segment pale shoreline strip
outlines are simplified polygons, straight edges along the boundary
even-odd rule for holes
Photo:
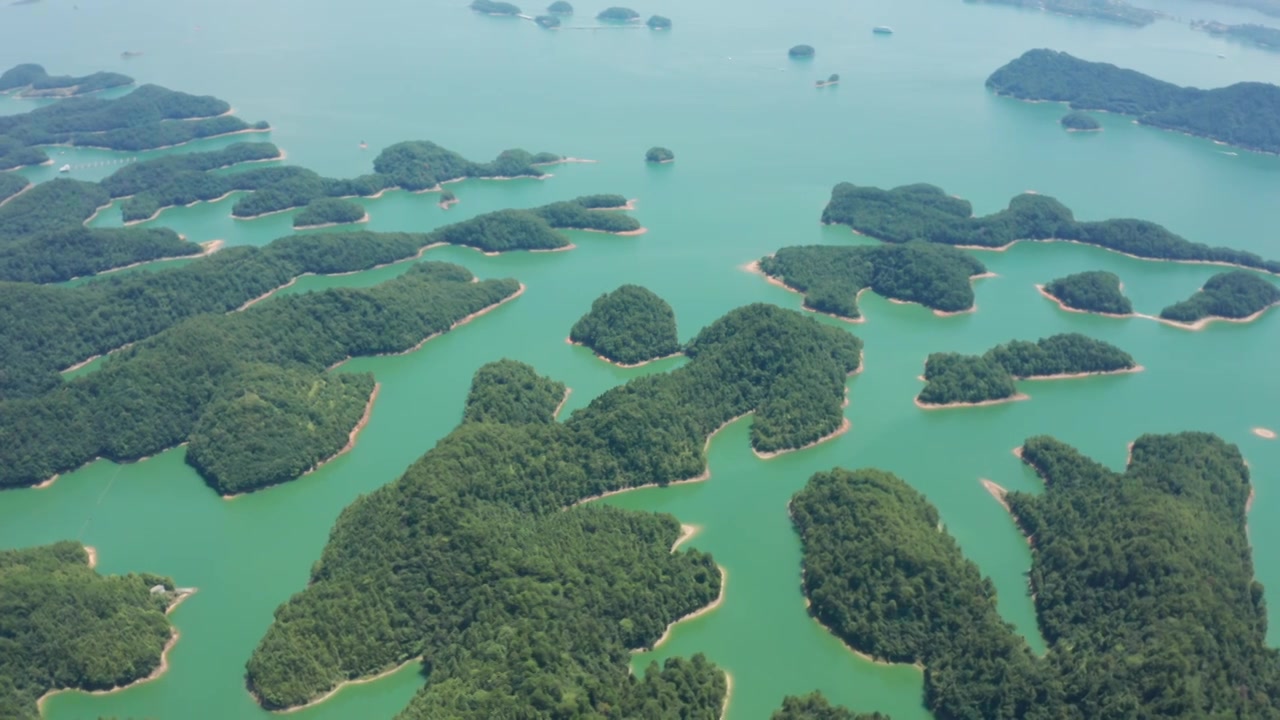
[[[96,568],[98,560],[98,555],[95,547],[86,545],[85,548],[87,556],[87,563],[89,568],[92,569]]]
[[[681,523],[681,527],[682,533],[673,544],[671,548],[671,552],[675,552],[681,545],[690,540],[703,530],[702,526]]]
[[[805,293],[787,285],[782,281],[764,272],[760,265],[761,261],[757,260],[739,267],[744,271],[761,276],[770,284],[804,297]],[[866,322],[866,317],[860,314],[858,318],[851,318],[821,311],[806,306],[802,300],[801,309],[810,312],[852,324],[860,324]],[[855,305],[860,301],[862,294],[871,288],[861,288],[855,296]]]
[[[1060,309],[1067,312],[1099,316],[1120,319],[1138,317],[1135,313],[1124,314],[1085,310],[1068,306],[1060,299],[1050,293],[1043,284],[1036,284],[1035,287],[1041,296],[1057,304]]]
[[[559,415],[567,403],[572,392],[572,388],[567,386],[565,388],[564,394],[560,402],[552,413],[552,417],[553,421],[558,419]]]
[[[1062,373],[1050,375],[1022,376],[1012,376],[1019,381],[1036,381],[1070,379],[1098,376],[1117,375],[1136,373],[1145,371],[1145,366],[1139,364],[1128,368],[1124,368],[1113,370],[1080,372],[1074,373]]]
[[[1096,248],[1136,260],[1152,262],[1166,262],[1189,265],[1204,265],[1236,268],[1275,275],[1265,269],[1222,261],[1200,260],[1190,260],[1144,257],[1099,245],[1066,238],[1023,238],[1014,240],[1001,246],[961,245],[950,245],[956,248],[969,250],[995,252],[1004,252],[1020,243],[1067,243]],[[864,234],[855,230],[857,234],[872,237]],[[1036,194],[1029,191],[1028,194]]]
[[[680,351],[632,364],[628,364],[610,359],[597,352],[595,354],[598,359],[620,368],[627,369],[635,369],[652,363],[677,357],[684,354]],[[573,341],[571,338],[566,338],[565,343],[572,346],[583,347],[587,347],[585,343]],[[588,348],[590,351],[595,349]]]
[[[309,701],[304,704],[270,711],[275,714],[289,714],[309,708],[322,703],[331,698],[348,686],[365,684],[377,681],[396,673],[415,662],[423,662],[421,656],[412,658],[379,673],[354,679],[344,680],[322,695]],[[260,706],[261,702],[256,693],[250,690],[250,694]]]
[[[1168,326],[1191,331],[1198,331],[1215,322],[1222,322],[1240,324],[1252,323],[1272,308],[1280,306],[1280,301],[1268,305],[1248,316],[1239,318],[1211,315],[1190,323],[1181,322],[1155,316],[1143,314],[1135,314],[1135,317],[1152,320]]]
[[[846,416],[839,427],[830,433],[799,447],[763,452],[756,450],[753,446],[752,451],[755,456],[762,460],[768,460],[787,453],[796,452],[811,448],[842,435],[850,430],[852,426],[851,422]]]
[[[38,183],[29,182],[27,185],[16,193],[12,195],[0,202],[0,208],[27,192],[36,187]]]
[[[1030,396],[1023,393],[1016,393],[1015,395],[1003,398],[970,403],[968,402],[956,402],[940,404],[923,403],[918,396],[914,399],[915,406],[925,410],[935,410],[957,408],[968,408],[989,406],[1002,404],[1019,401],[1030,400]]]
[[[302,230],[311,230],[332,227],[336,227],[342,225],[351,225],[368,223],[370,219],[369,213],[365,212],[363,216],[357,220],[349,222],[331,222],[309,225],[294,225],[293,228],[295,231]]]
[[[726,594],[728,575],[727,570],[722,566],[717,565],[721,578],[721,584],[718,595],[714,601],[707,605],[675,620],[668,625],[661,636],[649,648],[640,648],[632,650],[633,654],[654,651],[663,645],[670,637],[675,627],[681,623],[693,620],[716,611],[722,604]]]

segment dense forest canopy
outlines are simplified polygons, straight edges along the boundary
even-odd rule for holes
[[[731,419],[753,411],[752,445],[763,450],[801,446],[839,427],[846,375],[859,367],[861,343],[850,334],[790,311],[759,303],[735,310],[700,332],[686,349],[691,362],[668,373],[644,376],[606,392],[561,424],[544,422],[551,394],[545,382],[510,381],[512,368],[477,374],[470,401],[490,397],[476,386],[493,381],[522,396],[490,422],[471,417],[429,451],[398,480],[359,499],[339,516],[307,588],[284,604],[247,665],[249,685],[267,708],[295,707],[343,682],[422,656],[432,669],[429,681],[400,719],[452,717],[719,718],[725,691],[723,674],[698,657],[633,677],[628,671],[629,649],[650,646],[676,618],[710,603],[720,593],[720,575],[710,557],[697,551],[670,552],[681,529],[674,518],[593,506],[564,508],[605,491],[695,477],[705,470],[704,443],[715,430]]]
[[[928,405],[969,404],[1011,398],[1017,393],[1014,379],[1022,379],[1086,373],[1105,373],[1131,370],[1137,366],[1132,356],[1111,344],[1076,333],[1055,335],[1032,342],[1015,340],[996,346],[981,356],[969,356],[953,353],[934,353],[927,358],[924,375],[927,384],[918,397],[918,402]]]
[[[280,298],[228,315],[196,315],[108,358],[101,370],[62,384],[44,395],[0,402],[0,488],[37,484],[54,474],[72,470],[97,457],[118,461],[142,458],[186,441],[200,420],[219,398],[234,398],[260,364],[298,371],[317,378],[328,368],[349,357],[406,351],[433,334],[448,331],[455,323],[516,294],[520,285],[511,279],[474,282],[471,273],[456,265],[425,261],[386,283],[367,289],[342,288]],[[201,468],[216,468],[252,462],[256,450],[211,443],[201,456]],[[318,434],[308,456],[330,446]],[[213,418],[204,429],[224,424],[222,418]]]
[[[613,6],[603,10],[597,14],[597,19],[604,21],[615,21],[628,22],[638,20],[640,16],[638,12],[630,8],[617,6]]]
[[[1133,313],[1132,303],[1123,293],[1120,278],[1113,273],[1102,271],[1087,271],[1055,279],[1043,287],[1046,292],[1067,307],[1088,312],[1120,315],[1128,315]]]
[[[1063,116],[1060,120],[1060,124],[1065,128],[1071,131],[1097,131],[1102,129],[1100,123],[1092,116],[1087,113],[1079,111],[1072,111]]]
[[[646,161],[650,163],[666,163],[675,160],[674,152],[667,148],[658,146],[654,146],[647,150],[645,157]]]
[[[670,305],[659,296],[646,288],[631,283],[602,295],[593,302],[590,311],[576,322],[572,328],[569,337],[572,342],[583,344],[608,360],[626,365],[632,365],[674,354],[680,350],[675,314]]]
[[[937,719],[1029,720],[1118,717],[1205,718],[1275,718],[1280,716],[1274,701],[1280,691],[1279,655],[1265,644],[1266,620],[1261,587],[1254,579],[1245,521],[1250,474],[1237,448],[1210,434],[1144,435],[1134,443],[1128,470],[1118,475],[1050,437],[1029,438],[1021,454],[1046,479],[1043,494],[1008,493],[1006,500],[1032,544],[1031,592],[1049,652],[1038,659],[996,611],[994,589],[942,528],[935,508],[900,479],[878,470],[819,472],[792,501],[792,515],[804,547],[804,586],[815,615],[835,634],[860,651],[891,660],[924,664],[926,705]]]
[[[970,278],[987,272],[985,266],[974,257],[957,249],[922,243],[909,243],[900,245],[862,246],[797,246],[784,248],[758,261],[761,271],[805,295],[804,307],[846,318],[861,317],[857,304],[858,293],[867,287],[887,298],[917,303],[942,311],[960,311],[972,308],[975,302]]]
[[[555,412],[566,397],[567,389],[563,383],[540,376],[529,365],[506,359],[483,365],[475,374],[467,400],[463,419],[463,423],[495,423],[513,425],[555,422]]]
[[[103,577],[89,567],[86,549],[79,542],[63,541],[51,545],[17,550],[0,550],[0,671],[0,717],[18,720],[38,720],[37,699],[52,689],[107,690],[147,677],[160,665],[162,651],[173,633],[164,613],[176,597],[171,579],[145,573]],[[163,590],[150,592],[158,584]]]
[[[790,58],[809,58],[814,56],[816,51],[812,46],[805,44],[797,45],[789,49],[788,54]]]
[[[200,173],[232,167],[238,164],[280,159],[282,155],[280,149],[272,143],[256,142],[239,142],[217,150],[166,155],[125,165],[101,181],[100,185],[115,199],[163,189],[188,173]]]
[[[548,13],[563,15],[572,15],[574,10],[572,5],[564,0],[557,0],[549,5],[547,9]]]
[[[856,714],[842,707],[830,705],[829,701],[818,691],[802,697],[792,696],[785,697],[781,708],[773,713],[770,720],[890,720],[889,716],[880,713]]]
[[[0,204],[2,204],[11,198],[29,187],[32,183],[23,176],[16,173],[7,173],[0,173]]]
[[[982,217],[975,217],[970,202],[947,195],[940,187],[926,184],[906,185],[889,190],[840,182],[835,187],[821,218],[823,223],[847,225],[858,232],[892,244],[918,240],[944,244],[997,248],[1021,240],[1070,240],[1144,258],[1179,261],[1209,261],[1233,264],[1280,274],[1280,261],[1265,260],[1249,252],[1191,242],[1152,222],[1130,219],[1115,219],[1098,222],[1077,221],[1069,209],[1049,196],[1027,193],[1012,198],[1007,209]]]
[[[1237,270],[1219,273],[1208,279],[1202,288],[1188,299],[1164,308],[1160,314],[1161,318],[1183,323],[1192,323],[1203,319],[1216,317],[1232,319],[1242,319],[1263,311],[1280,302],[1280,289],[1270,282],[1252,273]]]
[[[293,227],[299,228],[356,223],[367,219],[367,214],[363,206],[358,203],[346,199],[325,197],[313,200],[304,207],[293,219]]]
[[[1063,52],[1040,49],[1031,50],[997,70],[987,79],[987,86],[998,93],[1022,99],[1067,102],[1075,109],[1108,111],[1134,116],[1141,123],[1209,138],[1249,149],[1280,153],[1280,86],[1258,82],[1242,82],[1226,87],[1207,90],[1179,86],[1107,63],[1089,62]]]
[[[47,97],[69,97],[132,84],[135,80],[127,75],[111,72],[98,72],[84,76],[50,76],[42,65],[35,64],[20,64],[0,74],[0,94],[19,90],[18,97],[30,98]]]

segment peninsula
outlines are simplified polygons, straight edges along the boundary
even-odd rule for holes
[[[1122,284],[1118,276],[1113,273],[1102,271],[1087,271],[1055,279],[1046,285],[1037,287],[1046,297],[1057,302],[1064,309],[1114,316],[1127,316],[1133,313],[1132,302],[1122,293]]]
[[[680,351],[675,314],[670,305],[658,295],[643,287],[629,284],[602,295],[593,302],[590,311],[575,323],[569,336],[569,342],[585,345],[607,361],[626,366],[635,366],[657,359],[673,355]]]
[[[1186,300],[1166,307],[1160,313],[1160,319],[1199,328],[1208,320],[1221,319],[1242,322],[1253,320],[1271,307],[1280,304],[1280,287],[1254,274],[1243,271],[1230,271],[1213,275],[1199,291]]]
[[[981,249],[1002,250],[1019,241],[1071,241],[1103,248],[1142,259],[1210,263],[1243,267],[1280,275],[1280,261],[1265,260],[1254,253],[1191,242],[1154,223],[1135,219],[1116,219],[1097,222],[1076,221],[1070,209],[1051,197],[1027,192],[1012,198],[1007,209],[977,218],[969,202],[950,195],[937,186],[925,184],[904,185],[890,190],[847,183],[837,183],[821,218],[824,224],[844,224],[861,234],[891,243],[903,243],[913,240]]]
[[[1268,50],[1280,50],[1280,29],[1258,24],[1248,23],[1234,25],[1211,21],[1196,21],[1191,23],[1192,28],[1213,34],[1230,38]]]
[[[111,88],[127,86],[135,83],[133,78],[119,73],[109,72],[99,72],[84,76],[50,76],[42,65],[34,64],[20,64],[0,74],[0,93],[7,93],[17,91],[17,96],[24,98],[61,98],[87,94]]]
[[[729,420],[754,412],[750,443],[761,450],[800,447],[840,426],[846,375],[859,367],[861,344],[853,335],[794,312],[762,304],[736,309],[703,330],[689,344],[687,365],[609,390],[561,423],[545,422],[556,387],[505,371],[478,375],[470,397],[488,396],[475,386],[497,381],[512,399],[486,421],[473,416],[434,446],[399,479],[359,499],[340,515],[307,587],[284,603],[246,665],[248,685],[265,708],[282,709],[303,705],[345,680],[367,676],[431,650],[433,677],[410,702],[405,717],[469,717],[481,701],[485,717],[536,716],[547,683],[554,682],[562,698],[573,698],[565,716],[591,716],[590,697],[606,702],[621,717],[647,717],[639,708],[661,696],[666,717],[718,718],[727,690],[725,674],[702,657],[675,658],[631,676],[627,649],[651,647],[671,623],[713,603],[721,592],[721,574],[709,554],[673,546],[683,532],[676,518],[578,502],[614,490],[699,477],[706,469],[706,438]],[[384,638],[360,653],[334,652],[361,638]],[[404,533],[404,517],[416,517],[417,532]],[[398,632],[396,616],[417,619]],[[358,587],[379,587],[378,593],[356,592]],[[501,641],[503,653],[484,651]]]
[[[1107,63],[1089,62],[1063,52],[1041,49],[1031,50],[994,72],[987,80],[987,87],[997,93],[1024,100],[1066,102],[1076,110],[1103,110],[1136,117],[1139,123],[1199,136],[1253,150],[1272,153],[1280,153],[1280,86],[1256,82],[1240,82],[1227,87],[1208,90],[1179,86]]]

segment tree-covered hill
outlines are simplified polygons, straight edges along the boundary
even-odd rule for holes
[[[529,365],[505,359],[484,365],[476,373],[467,399],[463,422],[476,423],[484,422],[505,424],[552,423],[556,411],[566,395],[566,386],[562,383],[540,376]]]
[[[1123,295],[1120,278],[1113,273],[1102,271],[1086,271],[1055,279],[1043,287],[1043,291],[1066,307],[1086,312],[1116,315],[1128,315],[1133,313],[1132,302]]]
[[[720,575],[710,557],[697,551],[670,552],[681,529],[674,518],[593,506],[565,508],[606,491],[691,478],[705,471],[705,440],[727,421],[753,411],[752,445],[761,450],[798,447],[839,427],[846,374],[858,368],[861,343],[849,333],[767,304],[736,309],[699,333],[689,346],[690,363],[670,372],[646,376],[604,393],[563,423],[540,422],[553,395],[545,382],[519,382],[524,410],[501,411],[493,422],[471,418],[425,454],[402,478],[356,501],[340,515],[307,588],[284,604],[247,665],[249,685],[267,708],[286,708],[304,703],[347,679],[365,676],[421,655],[432,669],[431,678],[400,718],[479,717],[719,718],[725,691],[723,674],[698,657],[632,676],[627,649],[650,646],[676,618],[712,602],[720,591]],[[526,374],[512,369],[477,374],[470,402],[490,397],[483,385]]]
[[[1273,153],[1280,152],[1280,86],[1258,82],[1241,82],[1225,87],[1207,90],[1179,86],[1107,63],[1089,62],[1063,52],[1039,49],[1029,51],[994,72],[987,80],[987,87],[998,93],[1022,99],[1067,102],[1075,109],[1108,111],[1134,116],[1141,123],[1209,138],[1250,149]]]
[[[1191,242],[1152,222],[1130,219],[1115,219],[1097,222],[1077,221],[1070,210],[1053,198],[1029,192],[1012,198],[1007,209],[982,217],[975,217],[970,202],[947,195],[941,188],[926,184],[907,185],[888,190],[839,182],[822,216],[822,223],[847,225],[858,232],[892,244],[918,240],[953,245],[999,248],[1020,240],[1070,240],[1148,259],[1180,261],[1206,261],[1226,263],[1280,274],[1280,263],[1249,252]]]
[[[569,335],[570,341],[587,346],[609,361],[625,365],[633,365],[674,354],[680,351],[675,314],[670,305],[659,296],[646,288],[635,285],[625,285],[601,296],[593,302],[590,311],[575,323]]]
[[[164,613],[178,597],[171,579],[154,575],[99,576],[89,565],[85,547],[76,542],[65,541],[41,547],[0,551],[0,717],[16,720],[39,720],[38,699],[48,691],[61,689],[108,690],[148,677],[160,665],[162,653],[173,632]],[[158,584],[163,591],[150,592]]]
[[[126,75],[112,72],[98,72],[83,76],[50,76],[42,65],[35,64],[19,64],[0,74],[0,94],[18,90],[18,97],[29,98],[54,97],[70,97],[133,84],[134,79]]]
[[[1049,653],[1038,659],[996,611],[993,588],[940,525],[936,509],[900,479],[878,470],[819,472],[792,502],[793,517],[803,543],[805,588],[815,614],[835,634],[860,651],[896,661],[924,664],[926,705],[935,717],[1034,720],[1118,717],[1181,718],[1275,718],[1280,716],[1280,655],[1266,644],[1266,619],[1262,589],[1254,577],[1245,522],[1250,473],[1237,448],[1205,433],[1139,437],[1126,472],[1118,475],[1051,437],[1029,438],[1021,456],[1046,479],[1042,494],[1009,493],[1004,497],[1034,547],[1029,586]]]
[[[1186,300],[1164,308],[1160,314],[1161,318],[1181,323],[1192,323],[1211,318],[1244,319],[1280,303],[1280,288],[1257,275],[1243,271],[1229,271],[1214,275],[1205,282],[1204,287]]]
[[[294,227],[300,229],[324,226],[357,223],[369,218],[363,206],[358,203],[346,199],[325,197],[313,200],[304,207],[302,211],[296,214],[293,220]]]
[[[247,373],[260,363],[307,374],[317,383],[324,370],[352,356],[404,352],[429,336],[446,331],[466,317],[516,295],[520,284],[510,279],[473,282],[473,275],[460,266],[429,262],[415,265],[402,275],[369,289],[335,289],[280,298],[234,314],[194,316],[108,358],[101,370],[63,384],[37,397],[0,401],[0,487],[30,486],[99,457],[120,461],[144,457],[187,441],[207,410],[217,410],[219,397],[234,401]],[[211,443],[200,455],[200,468],[215,469],[248,463],[256,449]],[[320,433],[310,436],[315,447],[289,450],[308,458],[324,454],[332,445]],[[202,429],[211,432],[224,422],[215,416]],[[335,406],[318,411],[323,415],[347,416]],[[256,457],[283,453],[282,448],[268,448]],[[290,407],[281,397],[276,407]]]
[[[857,304],[858,293],[866,287],[885,297],[908,302],[916,302],[939,311],[960,311],[972,308],[975,301],[970,279],[987,271],[979,260],[959,250],[922,243],[908,243],[901,245],[867,246],[797,246],[783,248],[759,261],[759,268],[765,274],[804,294],[804,305],[810,309],[852,319],[861,317]]]
[[[889,716],[880,713],[856,714],[842,707],[832,706],[819,691],[802,697],[791,696],[785,697],[781,708],[773,713],[770,720],[890,720]]]

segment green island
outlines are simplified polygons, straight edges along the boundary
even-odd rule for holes
[[[195,96],[154,85],[144,85],[119,98],[72,97],[19,114],[0,117],[0,166],[0,170],[51,162],[47,155],[36,146],[60,144],[125,151],[151,150],[180,145],[197,139],[269,130],[267,123],[250,124],[230,114],[229,103],[211,96]]]
[[[0,644],[0,716],[17,720],[39,720],[39,703],[47,693],[70,689],[101,692],[114,690],[155,677],[166,668],[165,654],[178,638],[165,615],[191,591],[175,589],[172,579],[146,573],[103,577],[94,571],[95,553],[77,542],[61,541],[47,546],[0,551]]]
[[[514,16],[522,14],[520,8],[512,3],[492,0],[472,0],[470,5],[471,9],[484,14],[493,15]]]
[[[547,12],[556,15],[573,15],[574,9],[572,5],[564,0],[556,0],[547,7]]]
[[[365,222],[369,217],[363,206],[348,199],[328,197],[322,197],[311,201],[293,218],[294,229],[315,228]]]
[[[571,343],[584,345],[594,351],[603,359],[625,367],[633,367],[678,353],[680,348],[674,311],[668,303],[652,291],[637,285],[628,284],[602,295],[593,302],[590,311],[577,321],[568,336]]]
[[[620,22],[633,22],[638,20],[640,16],[638,12],[630,8],[618,6],[612,6],[604,10],[597,14],[597,20],[603,21]]]
[[[376,387],[372,374],[318,374],[267,364],[246,368],[232,385],[223,388],[208,405],[190,431],[186,460],[214,487],[226,495],[247,492],[290,481],[306,473],[353,445],[356,435],[371,408]]]
[[[658,146],[655,146],[646,151],[645,160],[649,163],[656,163],[660,164],[673,162],[675,158],[673,151],[667,148]]]
[[[101,277],[77,287],[53,287],[0,281],[0,300],[13,312],[0,314],[0,399],[37,396],[61,384],[59,372],[157,333],[193,315],[228,312],[245,306],[308,274],[337,274],[369,269],[417,257],[429,246],[444,243],[473,248],[486,253],[534,250],[565,250],[573,245],[556,227],[635,233],[640,223],[628,215],[584,208],[572,200],[529,210],[496,211],[426,233],[377,233],[358,231],[310,234],[280,238],[262,247],[231,247],[182,267],[158,271]],[[590,204],[621,196],[598,195],[585,198]]]
[[[879,713],[854,713],[840,706],[833,706],[819,691],[802,697],[792,696],[785,697],[781,708],[772,714],[771,720],[890,720],[890,716]]]
[[[979,0],[982,2],[1026,8],[1070,16],[1102,20],[1138,27],[1142,27],[1152,24],[1161,14],[1145,8],[1137,7],[1121,0],[1011,0]]]
[[[826,80],[821,80],[815,81],[815,86],[819,88],[838,84],[840,79],[839,74],[832,73]]]
[[[1255,318],[1271,307],[1280,303],[1280,288],[1258,276],[1244,271],[1229,271],[1214,275],[1206,281],[1203,287],[1188,299],[1166,307],[1159,313],[1161,319],[1198,328],[1215,319],[1222,319],[1246,322]]]
[[[672,27],[672,21],[667,17],[659,15],[652,15],[646,22],[647,27],[653,30],[670,30]]]
[[[277,608],[272,624],[247,662],[247,685],[265,708],[284,709],[311,703],[342,684],[423,658],[432,678],[397,718],[484,717],[620,717],[658,720],[676,717],[713,720],[721,715],[727,690],[724,674],[704,658],[674,659],[634,676],[628,670],[629,649],[651,647],[671,623],[713,603],[723,590],[722,577],[710,555],[694,550],[672,551],[682,531],[675,518],[579,503],[607,492],[706,477],[705,447],[711,434],[735,418],[754,412],[750,443],[762,451],[802,447],[840,427],[846,376],[860,367],[861,342],[846,332],[773,305],[757,304],[735,309],[700,332],[685,349],[690,362],[670,372],[641,377],[607,391],[561,423],[545,421],[551,395],[545,383],[505,383],[505,391],[536,396],[497,416],[506,422],[465,422],[435,445],[398,480],[358,499],[341,513],[306,588]],[[414,531],[407,532],[404,517],[415,517]]]
[[[559,409],[569,392],[565,384],[538,375],[534,369],[526,364],[506,359],[483,365],[475,374],[466,402],[463,423],[495,423],[515,425],[519,424],[554,423]]]
[[[1106,315],[1125,316],[1133,314],[1132,302],[1123,294],[1120,278],[1114,273],[1103,271],[1087,271],[1055,279],[1046,285],[1037,287],[1046,297],[1059,303],[1061,308]]]
[[[520,293],[521,285],[512,279],[478,281],[464,267],[425,261],[399,276],[369,289],[338,289],[285,297],[225,315],[201,315],[179,322],[109,357],[100,370],[58,385],[42,395],[0,401],[0,488],[34,485],[100,457],[120,463],[145,457],[187,441],[207,410],[216,412],[203,428],[214,433],[238,410],[234,406],[246,386],[316,382],[330,368],[351,357],[405,352]],[[272,454],[289,455],[278,448],[242,448],[211,442],[204,444],[197,469],[229,469],[227,477],[279,480],[268,463]],[[332,434],[317,432],[307,438],[314,446],[290,451],[309,458],[332,449]],[[288,407],[289,395],[308,391],[295,385],[266,400],[277,407]],[[307,374],[305,379],[264,376],[262,365]],[[222,478],[205,476],[210,485],[224,494],[234,489],[220,484]],[[330,407],[318,410],[343,425]],[[261,437],[244,437],[255,444]]]
[[[20,64],[0,74],[0,93],[8,93],[17,90],[17,96],[23,98],[58,98],[82,95],[116,87],[128,86],[134,83],[134,78],[119,73],[109,72],[98,72],[84,76],[49,76],[43,66],[36,64]]]
[[[560,27],[562,23],[560,17],[553,15],[540,15],[534,18],[536,24],[545,29],[555,29]]]
[[[1204,31],[1211,34],[1223,36],[1242,41],[1264,49],[1273,50],[1280,50],[1280,29],[1253,23],[1236,24],[1234,25],[1211,21],[1195,21],[1190,25],[1195,29]]]
[[[1076,333],[1065,333],[1043,338],[1035,342],[1014,340],[997,346],[978,357],[954,353],[932,353],[926,360],[923,378],[927,383],[916,399],[916,405],[925,408],[982,405],[1027,398],[1017,392],[1014,380],[1068,378],[1102,374],[1135,372],[1142,369],[1129,354],[1111,344]]]
[[[1029,51],[994,72],[987,80],[987,87],[997,93],[1024,100],[1066,102],[1074,109],[1108,111],[1136,117],[1139,123],[1207,138],[1252,150],[1273,153],[1280,152],[1280,86],[1256,82],[1241,82],[1226,87],[1208,90],[1179,86],[1107,63],[1089,62],[1063,52],[1040,49]]]
[[[1074,241],[1145,259],[1184,262],[1213,262],[1280,274],[1280,261],[1265,260],[1254,253],[1191,242],[1154,223],[1135,219],[1115,219],[1093,222],[1075,220],[1071,210],[1052,197],[1028,192],[1014,197],[1006,210],[976,218],[970,202],[946,194],[940,187],[927,184],[904,185],[890,190],[844,182],[836,185],[821,218],[824,224],[845,224],[857,232],[892,244],[916,240],[966,247],[1003,249],[1019,241]]]
[[[966,312],[975,308],[971,279],[986,275],[986,267],[973,256],[954,248],[918,242],[895,245],[859,246],[796,246],[783,248],[749,266],[781,285],[804,295],[804,307],[841,318],[858,320],[862,317],[857,304],[858,295],[866,288],[893,300],[918,303],[942,313]]]
[[[1065,115],[1060,120],[1060,125],[1069,132],[1093,132],[1102,130],[1101,124],[1093,117],[1086,113],[1078,111],[1072,111]]]
[[[438,204],[441,208],[446,210],[453,205],[461,202],[451,190],[442,190],[439,196]]]
[[[788,52],[788,56],[793,59],[810,58],[814,57],[816,52],[814,47],[806,44],[800,44],[790,48]]]
[[[44,283],[64,281],[134,264],[168,258],[194,256],[206,251],[199,245],[186,240],[168,228],[88,228],[84,225],[112,200],[99,184],[61,178],[33,185],[0,205],[0,282],[9,281]]]
[[[1020,456],[1046,480],[1042,494],[1008,493],[993,483],[984,483],[1010,511],[1032,545],[1030,589],[1049,653],[1037,658],[996,610],[994,588],[942,527],[936,508],[902,480],[879,469],[817,473],[791,503],[792,517],[803,544],[804,588],[815,617],[856,651],[890,662],[919,663],[924,669],[925,705],[937,718],[1038,719],[1069,717],[1274,717],[1273,699],[1280,693],[1280,655],[1266,645],[1266,619],[1261,585],[1255,582],[1244,518],[1250,492],[1249,470],[1236,447],[1205,433],[1143,436],[1134,442],[1126,472],[1114,473],[1052,437],[1027,439]]]

